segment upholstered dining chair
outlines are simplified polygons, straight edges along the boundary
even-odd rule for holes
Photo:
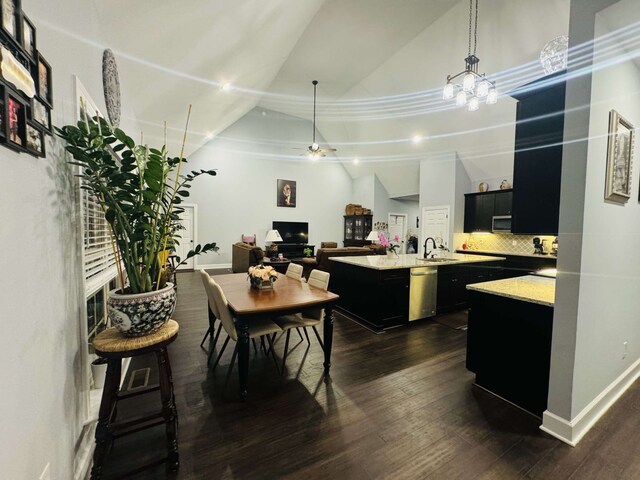
[[[296,328],[303,327],[308,341],[309,337],[306,328],[311,327],[323,351],[324,351],[324,345],[320,337],[317,327],[321,322],[324,316],[324,309],[314,309],[295,314],[276,317],[272,320],[286,333],[286,337],[281,370],[284,374],[284,369],[288,352],[291,329]],[[307,283],[313,287],[328,290],[330,273],[315,269],[311,272]]]
[[[286,272],[286,276],[294,279],[301,280],[302,282],[303,266],[298,264],[290,263],[287,268]]]
[[[220,318],[217,307],[213,300],[207,293],[207,307],[209,326],[201,342],[200,347],[202,348],[209,335],[214,342],[209,346],[209,350],[207,364],[209,364],[214,350],[220,335],[222,328],[222,323],[219,324],[216,332],[215,329],[215,321]],[[207,291],[207,283],[210,278],[213,281],[203,268],[200,271],[205,291]]]
[[[227,374],[225,383],[229,378],[234,366],[237,354],[238,347],[237,343],[238,337],[236,332],[234,319],[223,291],[219,285],[203,270],[200,270],[210,304],[215,304],[214,313],[220,321],[223,328],[228,336],[221,348],[212,369],[215,370],[223,354],[230,339],[236,342]],[[278,364],[271,341],[271,335],[282,331],[279,326],[269,319],[254,319],[249,326],[249,337],[254,343],[255,350],[255,338],[266,336],[270,346],[269,351],[278,370]]]

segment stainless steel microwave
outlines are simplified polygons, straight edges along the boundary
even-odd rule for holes
[[[512,218],[509,214],[509,216],[492,216],[492,233],[511,233],[511,226]]]

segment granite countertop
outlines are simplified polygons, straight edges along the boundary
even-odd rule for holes
[[[440,261],[422,261],[422,256],[414,254],[402,254],[395,258],[389,258],[384,255],[358,256],[329,257],[329,260],[335,261],[377,270],[400,269],[418,267],[434,267],[446,265],[458,265],[468,263],[474,263],[506,260],[502,257],[475,255],[470,255],[454,253],[449,253],[445,256],[439,257]]]
[[[483,250],[461,250],[456,250],[457,253],[464,252],[471,254],[479,253],[480,254],[495,255],[530,257],[544,259],[551,259],[556,260],[558,255],[548,254],[537,254],[531,253],[527,254],[523,253],[516,253],[502,252]]]
[[[530,275],[526,276],[467,285],[467,289],[490,294],[538,304],[553,307],[555,299],[555,278],[544,277]]]

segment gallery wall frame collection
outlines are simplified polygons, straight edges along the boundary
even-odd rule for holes
[[[52,68],[37,48],[37,32],[35,26],[21,9],[21,0],[0,0],[0,145],[38,157],[45,157],[45,139],[47,134],[52,134],[51,113],[53,102]]]

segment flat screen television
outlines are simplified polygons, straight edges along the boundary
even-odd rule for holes
[[[283,240],[283,243],[302,244],[308,244],[309,232],[308,222],[295,222],[273,221],[272,224],[272,228],[278,231]]]

